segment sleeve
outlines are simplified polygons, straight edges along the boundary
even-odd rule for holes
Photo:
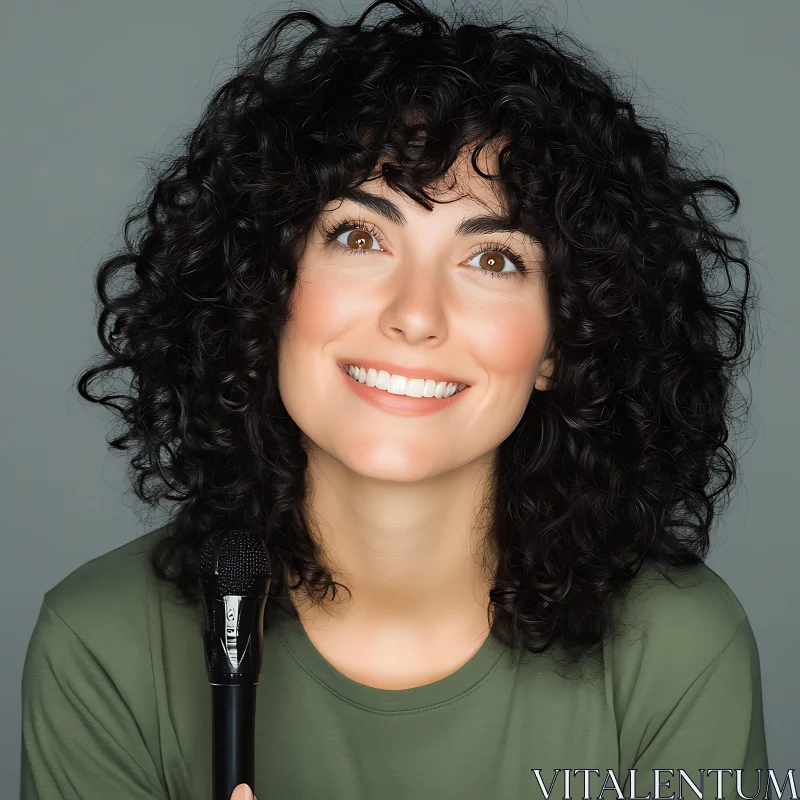
[[[134,715],[103,666],[75,633],[44,601],[29,643],[23,670],[22,701],[21,800],[99,800],[104,797],[125,800],[167,800],[169,794],[161,784],[152,758],[145,744]]]
[[[748,797],[764,796],[768,778],[768,762],[763,712],[759,656],[756,642],[748,618],[743,618],[726,646],[689,686],[666,715],[656,721],[655,732],[637,756],[632,768],[635,772],[635,793],[637,797],[665,798],[671,796],[697,796],[692,786],[685,781],[687,777],[700,789],[707,787],[701,796]],[[631,774],[625,772],[625,796],[631,796]],[[737,770],[741,771],[741,793],[736,791]],[[717,790],[719,780],[723,791]],[[678,773],[684,769],[685,777]]]

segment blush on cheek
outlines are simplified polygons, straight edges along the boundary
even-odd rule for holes
[[[293,336],[299,341],[309,338],[315,338],[315,333],[323,331],[329,324],[330,314],[330,307],[326,308],[324,293],[314,282],[303,283],[294,305],[294,311],[291,322]]]
[[[485,335],[480,340],[481,359],[490,364],[492,371],[509,378],[517,378],[521,381],[529,380],[540,358],[547,339],[547,329],[544,320],[536,319],[534,324],[530,312],[523,318],[511,317],[494,326],[488,326],[481,332]]]
[[[325,273],[311,280],[303,283],[301,292],[295,301],[292,323],[294,334],[298,341],[307,340],[322,345],[349,326],[366,318],[372,308],[373,315],[375,306],[374,298],[366,298],[352,286],[343,285],[341,281],[326,279]]]

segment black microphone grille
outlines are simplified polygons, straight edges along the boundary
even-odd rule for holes
[[[262,539],[251,532],[244,530],[228,530],[211,533],[203,544],[198,569],[198,577],[212,587],[216,595],[242,595],[263,594],[266,590],[266,581],[271,575],[269,561],[265,545]]]

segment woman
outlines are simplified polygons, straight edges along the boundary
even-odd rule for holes
[[[81,396],[120,411],[127,429],[110,445],[135,449],[136,495],[154,505],[162,496],[179,501],[169,524],[82,566],[46,594],[24,667],[23,800],[69,797],[201,798],[210,796],[210,706],[195,572],[203,539],[219,528],[246,528],[262,534],[273,565],[257,711],[256,791],[262,800],[410,798],[648,797],[704,790],[726,796],[763,794],[767,762],[757,647],[745,611],[725,582],[704,564],[713,516],[735,478],[735,456],[725,445],[752,297],[745,243],[719,229],[704,202],[714,192],[738,209],[739,197],[728,182],[690,170],[664,132],[641,123],[610,77],[574,41],[511,25],[452,24],[413,0],[397,0],[396,15],[367,26],[376,2],[353,24],[334,27],[307,13],[288,13],[267,31],[237,75],[216,92],[184,149],[160,174],[146,203],[126,224],[126,249],[103,263],[96,281],[103,308],[98,330],[109,358],[80,375]],[[129,395],[91,393],[93,378],[124,367],[135,375]],[[300,22],[312,27],[306,38],[282,49],[279,40]],[[113,277],[134,265],[131,284],[112,288]],[[746,275],[743,292],[732,288],[734,267]]]

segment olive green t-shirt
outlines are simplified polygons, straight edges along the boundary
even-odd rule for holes
[[[723,797],[736,797],[736,770],[741,770],[742,794],[764,797],[768,770],[757,646],[747,616],[728,585],[705,564],[665,579],[649,566],[618,606],[626,628],[603,648],[604,664],[580,677],[563,677],[548,654],[512,657],[491,635],[469,661],[449,676],[428,685],[402,690],[384,690],[360,684],[337,671],[314,646],[299,621],[287,619],[267,627],[257,695],[255,789],[258,800],[512,800],[549,797],[698,797],[689,780],[708,797],[717,797],[717,779],[722,780]],[[164,526],[84,564],[46,593],[27,651],[22,682],[21,800],[211,800],[211,695],[204,661],[202,609],[169,600],[167,587],[150,572],[148,547]]]

